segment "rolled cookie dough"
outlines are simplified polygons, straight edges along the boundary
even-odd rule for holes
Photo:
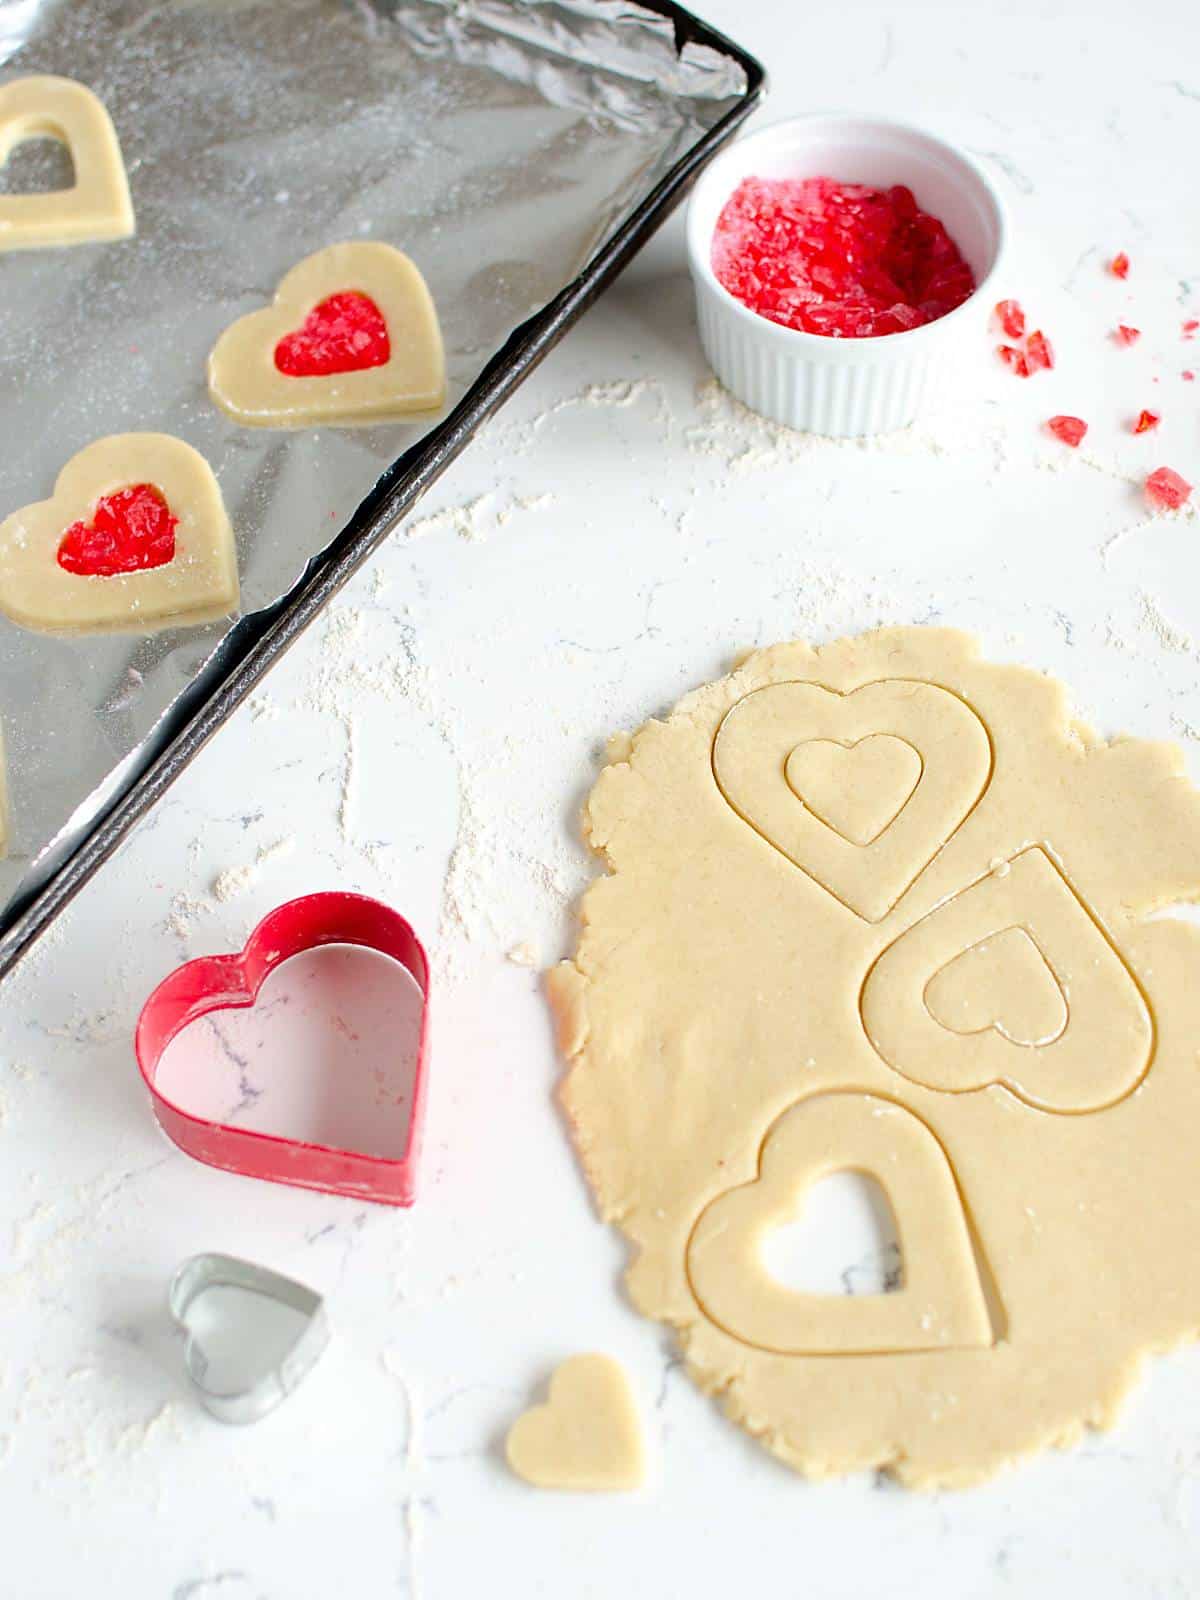
[[[1064,691],[1044,675],[982,662],[964,634],[932,629],[887,629],[815,650],[796,642],[753,654],[730,676],[687,697],[667,719],[617,740],[584,810],[585,835],[609,869],[584,900],[574,960],[549,977],[552,1001],[569,1072],[562,1092],[581,1158],[602,1213],[622,1230],[634,1250],[628,1289],[645,1314],[675,1326],[693,1377],[729,1414],[789,1465],[814,1476],[883,1467],[911,1486],[965,1485],[1046,1446],[1074,1443],[1086,1427],[1109,1427],[1148,1354],[1194,1337],[1200,1328],[1200,928],[1150,914],[1200,892],[1200,800],[1175,746],[1122,739],[1108,744],[1069,717]],[[793,1292],[768,1277],[759,1246],[769,1230],[802,1210],[805,1188],[824,1172],[858,1168],[886,1190],[900,1228],[905,1286],[919,1292],[899,1323],[886,1297],[844,1299]],[[907,795],[914,763],[895,748],[886,804],[856,798],[857,774],[876,765],[852,754],[875,735],[904,740],[916,750],[922,773]],[[987,739],[985,771],[958,711],[913,717],[930,684],[978,719]],[[840,848],[884,819],[872,848],[884,874],[880,892]],[[755,739],[726,746],[722,782],[713,773],[722,728],[741,728],[751,702],[760,720]],[[824,824],[839,848],[809,824],[803,788],[815,775]],[[877,851],[910,811],[902,850]],[[839,796],[831,744],[842,746],[845,792]],[[936,1182],[941,1196],[913,1199],[913,1184]],[[950,1188],[929,1152],[942,1150],[954,1178]]]
[[[20,78],[0,88],[0,167],[15,146],[27,139],[51,136],[68,146],[76,178],[71,188],[48,193],[0,195],[0,252],[22,249],[126,238],[135,232],[135,221],[121,150],[111,119],[102,102],[86,86],[54,75]]]
[[[359,241],[332,245],[299,262],[281,281],[271,307],[241,317],[221,335],[208,360],[208,384],[213,401],[237,421],[250,426],[288,428],[319,424],[369,422],[435,410],[445,399],[445,368],[442,341],[434,302],[419,270],[404,253],[384,243]],[[281,338],[297,330],[314,308],[333,295],[350,291],[366,295],[383,315],[390,344],[390,359],[382,365],[325,376],[289,376],[278,369],[274,355]]]
[[[217,482],[205,458],[173,435],[135,433],[102,438],[80,452],[61,470],[51,498],[22,508],[0,523],[0,611],[22,627],[54,633],[138,632],[214,620],[236,609],[240,595],[234,539]],[[174,558],[164,566],[106,576],[73,574],[58,564],[58,551],[66,529],[78,521],[89,522],[100,500],[124,488],[145,483],[159,490],[177,519]]]

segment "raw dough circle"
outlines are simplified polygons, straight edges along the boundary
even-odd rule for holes
[[[549,978],[562,1047],[571,1062],[563,1097],[598,1206],[634,1246],[628,1288],[642,1312],[676,1327],[692,1377],[777,1456],[813,1477],[881,1467],[913,1486],[961,1485],[985,1478],[1016,1457],[1112,1424],[1147,1355],[1193,1337],[1200,1329],[1199,1002],[1200,928],[1150,912],[1195,896],[1200,880],[1200,802],[1176,746],[1130,740],[1105,743],[1069,717],[1063,689],[1034,671],[980,662],[972,639],[947,630],[883,629],[814,651],[800,642],[764,650],[615,747],[585,807],[585,834],[611,870],[586,893],[577,955]],[[792,1293],[767,1279],[758,1250],[765,1231],[802,1210],[804,1188],[827,1172],[856,1167],[878,1177],[896,1210],[911,1311],[855,1300]],[[922,774],[897,811],[913,765],[902,767],[860,837],[895,813],[869,845],[852,844],[863,741],[878,733],[906,741],[922,760]],[[820,779],[820,816],[806,813],[799,776]],[[879,891],[854,866],[853,849],[875,852]],[[839,798],[832,743],[846,750],[845,798]],[[963,715],[964,708],[986,731],[987,756]]]

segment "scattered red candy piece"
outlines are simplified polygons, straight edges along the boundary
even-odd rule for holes
[[[764,318],[799,331],[835,337],[872,337],[906,331],[942,317],[962,303],[976,287],[973,273],[939,219],[920,211],[910,190],[902,186],[882,189],[823,178],[776,179],[745,178],[724,206],[712,237],[712,266],[719,281],[736,299]]]
[[[1054,353],[1050,342],[1039,329],[1030,334],[1026,345],[1026,349],[1030,371],[1054,368]]]
[[[1191,382],[1195,380],[1195,373],[1190,370],[1184,370],[1181,375],[1184,381]]]
[[[1130,261],[1127,253],[1121,252],[1112,258],[1109,264],[1109,272],[1116,277],[1123,280],[1127,278],[1130,268]]]
[[[1030,375],[1031,370],[1026,355],[1012,346],[1002,345],[997,348],[998,357],[1019,376],[1026,378]]]
[[[328,376],[386,365],[390,358],[390,342],[386,323],[376,304],[366,295],[357,291],[344,291],[327,297],[309,313],[300,329],[285,336],[276,346],[274,359],[277,370],[288,376]]]
[[[1197,330],[1200,329],[1200,319],[1193,318],[1184,321],[1182,325],[1182,334],[1184,338],[1189,340],[1193,338]]]
[[[152,569],[169,563],[175,555],[175,531],[178,521],[161,492],[150,484],[138,484],[101,498],[95,508],[90,525],[81,520],[67,528],[57,551],[58,564],[69,573],[81,576],[108,577],[125,573]]]
[[[1145,484],[1145,491],[1152,508],[1175,510],[1183,506],[1191,496],[1192,486],[1175,471],[1166,467],[1160,467],[1148,475]]]
[[[1067,415],[1056,415],[1048,420],[1046,426],[1058,439],[1071,448],[1077,448],[1088,431],[1088,424],[1080,418]]]
[[[1132,428],[1135,434],[1143,433],[1156,427],[1161,420],[1160,415],[1146,409],[1142,409]]]
[[[1136,343],[1141,335],[1140,330],[1129,325],[1119,324],[1112,336],[1115,342],[1122,347],[1129,347]]]
[[[1023,309],[1016,300],[1007,299],[999,302],[995,308],[995,315],[999,321],[1003,332],[1009,339],[1020,339],[1025,333],[1025,315]]]

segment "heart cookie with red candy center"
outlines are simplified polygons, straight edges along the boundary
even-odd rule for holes
[[[206,460],[188,444],[168,434],[113,435],[88,446],[63,467],[50,499],[24,507],[0,523],[0,612],[25,628],[58,633],[146,631],[213,620],[238,608],[239,586],[233,535],[217,482]]]
[[[383,243],[359,241],[332,245],[303,260],[284,276],[271,307],[243,316],[222,334],[209,357],[208,380],[211,398],[229,415],[245,425],[280,428],[379,421],[435,410],[445,399],[445,367],[441,335],[433,300],[419,270],[403,252]]]

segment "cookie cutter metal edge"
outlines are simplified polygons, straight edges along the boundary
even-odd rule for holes
[[[245,1260],[217,1253],[201,1253],[184,1262],[173,1276],[168,1293],[168,1306],[174,1320],[186,1333],[185,1365],[191,1385],[210,1414],[227,1424],[251,1424],[274,1410],[307,1376],[329,1344],[331,1333],[322,1296],[293,1279]],[[242,1389],[220,1391],[206,1383],[207,1357],[187,1321],[187,1311],[202,1294],[215,1287],[234,1287],[269,1298],[306,1316],[306,1324],[281,1362]]]
[[[428,957],[409,923],[387,905],[361,894],[335,891],[304,895],[271,911],[253,929],[240,953],[203,957],[183,964],[158,985],[143,1005],[135,1031],[134,1046],[139,1069],[152,1098],[155,1115],[166,1134],[185,1153],[206,1164],[247,1176],[398,1206],[412,1205],[423,1123],[428,1050],[430,993]],[[267,975],[289,957],[328,944],[358,945],[376,950],[401,964],[421,989],[423,1001],[405,1150],[400,1158],[380,1157],[238,1127],[200,1117],[171,1102],[158,1088],[154,1079],[164,1049],[180,1030],[210,1011],[252,1006]]]

